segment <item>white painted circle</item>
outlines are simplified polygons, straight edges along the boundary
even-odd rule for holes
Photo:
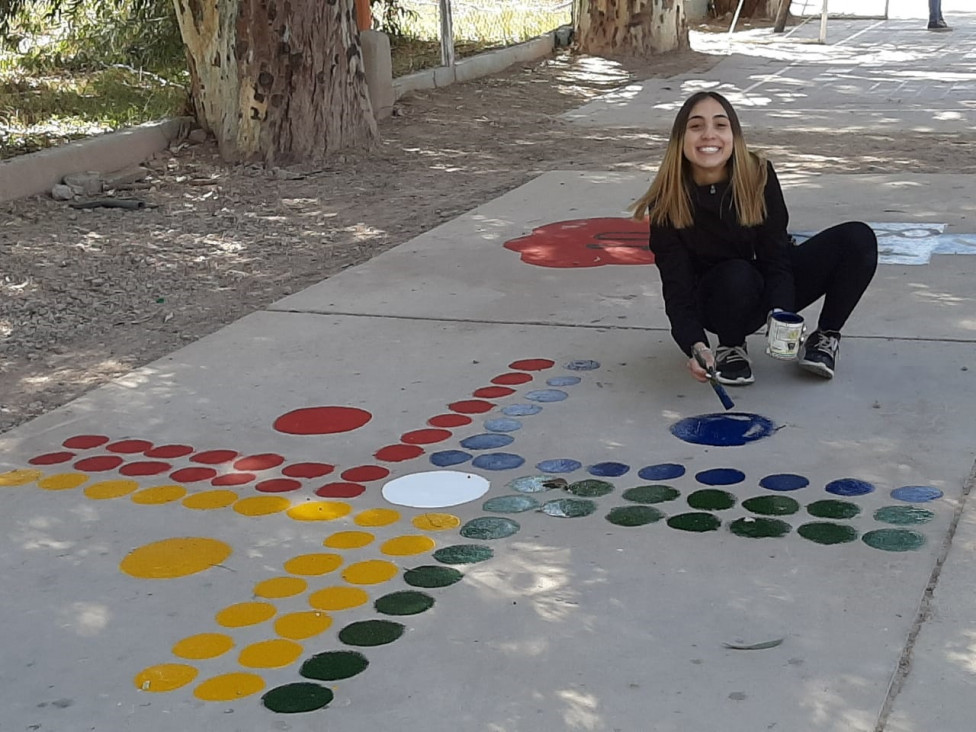
[[[475,500],[487,493],[490,487],[490,482],[482,476],[456,471],[429,471],[400,477],[386,483],[382,489],[382,495],[389,502],[398,505],[419,508],[440,508],[458,505]]]

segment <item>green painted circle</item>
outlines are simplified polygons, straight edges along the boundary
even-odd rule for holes
[[[685,531],[694,532],[705,532],[717,530],[721,524],[720,519],[709,513],[695,512],[691,512],[673,516],[667,519],[667,524],[672,528]]]
[[[798,534],[804,538],[819,544],[828,545],[848,543],[857,539],[858,533],[852,526],[830,522],[811,522],[800,526],[797,530]]]
[[[747,517],[734,520],[729,527],[730,531],[737,536],[749,538],[775,538],[784,536],[792,530],[792,526],[786,522],[776,519],[762,517],[758,518]]]
[[[561,481],[561,485],[565,485],[565,479],[559,479],[551,475],[537,475],[535,476],[526,476],[515,479],[509,482],[506,486],[511,489],[523,493],[529,493],[544,492],[556,486],[552,485],[546,485],[557,481]]]
[[[490,547],[481,545],[454,545],[436,550],[433,554],[434,559],[441,563],[450,565],[469,564],[475,563],[487,560],[493,558],[493,551]]]
[[[348,645],[359,646],[376,646],[390,643],[398,639],[405,632],[405,626],[399,623],[385,620],[365,620],[351,623],[343,628],[338,635],[340,641]]]
[[[874,518],[880,522],[896,525],[917,525],[926,523],[934,518],[935,514],[932,511],[914,506],[906,505],[898,505],[896,506],[885,506],[875,511]]]
[[[687,499],[688,504],[693,508],[701,510],[725,510],[733,507],[736,502],[736,497],[731,493],[717,489],[704,489],[693,492],[689,495]]]
[[[574,495],[586,498],[603,496],[611,493],[614,489],[613,485],[605,481],[587,479],[581,481],[575,482],[567,486],[566,490]]]
[[[485,511],[500,513],[518,513],[538,508],[540,504],[537,500],[528,495],[519,494],[491,498],[484,503],[482,507]]]
[[[850,502],[830,499],[816,501],[807,505],[807,512],[811,515],[819,518],[838,519],[850,519],[860,514],[861,510],[858,505]]]
[[[623,492],[622,497],[626,500],[637,503],[648,504],[665,502],[674,500],[680,496],[680,492],[676,489],[666,485],[656,484],[654,485],[644,485],[638,486],[628,489]]]
[[[378,612],[388,615],[412,615],[424,612],[434,605],[434,598],[427,594],[415,591],[407,590],[391,593],[379,598],[374,603],[374,607]]]
[[[611,523],[620,526],[629,527],[645,525],[656,522],[664,518],[665,514],[659,510],[651,506],[622,506],[612,508],[605,518]]]
[[[265,707],[271,711],[278,713],[301,713],[314,711],[324,708],[335,698],[333,692],[328,688],[308,682],[296,682],[273,688],[262,696],[262,701]]]
[[[578,499],[564,498],[546,502],[539,510],[548,515],[561,518],[574,518],[583,517],[592,514],[596,509],[596,503],[592,501],[584,499]]]
[[[763,495],[746,499],[742,504],[745,509],[753,513],[770,516],[790,515],[798,512],[800,508],[800,504],[794,499],[788,496],[774,495]]]
[[[906,529],[890,529],[886,528],[867,532],[862,537],[862,541],[873,548],[885,551],[896,552],[901,552],[917,550],[925,544],[925,537],[918,532]]]
[[[361,653],[353,651],[330,651],[317,654],[307,659],[302,665],[299,672],[302,677],[324,681],[333,681],[349,678],[358,674],[367,668],[369,661]]]
[[[513,535],[520,530],[520,524],[510,519],[498,517],[480,517],[468,521],[460,530],[461,536],[471,539],[486,540],[505,538]]]
[[[404,581],[410,586],[425,588],[439,588],[449,586],[463,579],[463,574],[455,568],[431,565],[425,565],[408,570],[404,574]]]

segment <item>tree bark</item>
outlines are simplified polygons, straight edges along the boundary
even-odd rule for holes
[[[744,0],[742,9],[740,14],[740,18],[747,18],[766,17],[769,13],[769,0]],[[718,17],[728,14],[734,13],[738,5],[738,0],[715,0],[715,12]]]
[[[613,55],[617,54],[642,55],[658,54],[688,47],[688,32],[683,0],[582,0],[578,20],[577,36],[581,52],[597,55]]]
[[[776,14],[774,27],[773,30],[774,33],[783,33],[788,19],[791,4],[791,0],[780,0],[780,4]]]
[[[354,10],[354,0],[174,0],[181,33],[186,46],[193,102],[199,124],[214,134],[224,159],[231,162],[259,160],[284,164],[317,159],[339,149],[370,146],[378,135],[368,93]]]

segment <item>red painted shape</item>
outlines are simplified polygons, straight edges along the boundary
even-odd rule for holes
[[[440,442],[450,438],[452,435],[451,431],[440,429],[422,429],[404,433],[400,438],[402,442],[409,444],[430,444]]]
[[[488,412],[496,406],[493,403],[479,400],[462,400],[448,405],[450,409],[456,412],[467,414],[478,414]]]
[[[255,487],[257,491],[268,493],[278,493],[294,491],[301,488],[301,482],[297,480],[293,480],[285,478],[276,478],[263,481],[259,483]]]
[[[517,385],[526,383],[532,380],[533,377],[529,374],[523,373],[513,372],[500,375],[492,379],[491,382],[495,384],[506,385]]]
[[[257,477],[252,473],[230,473],[215,477],[210,483],[216,487],[223,487],[244,485],[253,481]]]
[[[130,439],[128,440],[122,440],[108,445],[105,449],[115,453],[130,454],[143,453],[152,448],[153,444],[147,440]]]
[[[62,443],[64,447],[72,449],[91,449],[102,445],[108,442],[110,438],[106,436],[98,435],[80,435],[69,438]]]
[[[193,467],[176,470],[170,474],[170,478],[175,481],[182,483],[189,483],[213,479],[217,475],[217,471],[211,468]]]
[[[426,422],[431,426],[443,428],[450,428],[467,425],[472,422],[472,418],[459,414],[442,414],[431,418]]]
[[[296,463],[285,467],[281,471],[284,475],[295,478],[315,478],[330,474],[334,469],[335,466],[329,464],[310,462]]]
[[[49,453],[37,456],[29,460],[28,462],[33,465],[49,465],[63,463],[68,461],[75,457],[77,453],[69,452],[57,452],[53,453]]]
[[[473,392],[473,396],[483,398],[501,398],[515,393],[515,390],[511,388],[500,386],[493,386],[480,388]]]
[[[346,482],[337,482],[324,485],[315,491],[316,496],[331,498],[352,498],[360,495],[366,490],[365,486],[359,484]]]
[[[121,474],[132,477],[137,476],[146,476],[157,475],[166,472],[172,468],[171,464],[165,462],[155,461],[141,461],[129,463],[121,467],[119,471]]]
[[[123,458],[116,456],[93,456],[95,457],[85,458],[74,463],[74,467],[79,470],[89,472],[97,472],[113,470],[124,462]]]
[[[509,368],[527,371],[539,371],[551,368],[555,365],[554,361],[547,359],[526,359],[509,363]]]
[[[418,457],[426,452],[421,447],[414,445],[397,444],[386,446],[374,453],[374,457],[379,460],[387,462],[400,462]]]
[[[276,467],[282,464],[285,459],[281,455],[268,453],[249,456],[240,459],[235,462],[233,466],[235,470],[248,471],[255,471],[264,470]]]
[[[649,225],[647,221],[637,221],[627,218],[596,218],[562,221],[549,224],[534,229],[529,235],[508,241],[504,244],[505,248],[519,253],[522,261],[533,265],[552,268],[587,268],[613,264],[622,265],[644,265],[653,264],[655,258],[649,248]]]
[[[370,465],[364,465],[347,469],[341,473],[340,477],[346,481],[365,482],[369,482],[381,479],[386,477],[390,474],[390,470],[382,466]]]
[[[288,434],[309,435],[331,434],[352,431],[361,427],[371,420],[372,414],[364,410],[350,407],[332,406],[302,408],[291,411],[277,418],[274,423],[274,429]]]
[[[171,459],[185,456],[194,452],[196,448],[186,445],[170,444],[155,447],[145,452],[146,457],[157,458]]]
[[[189,459],[193,462],[210,465],[222,464],[235,459],[240,454],[232,450],[212,450],[198,453]]]

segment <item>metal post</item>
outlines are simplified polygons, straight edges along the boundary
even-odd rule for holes
[[[441,57],[443,66],[453,68],[455,64],[454,42],[452,16],[451,0],[439,0],[441,33]]]
[[[738,19],[744,3],[744,0],[739,0],[738,4],[731,23],[730,28],[728,32],[730,36],[734,31]]]
[[[820,33],[819,41],[822,45],[826,43],[827,33],[828,7],[828,0],[823,0],[823,3],[821,16]]]

